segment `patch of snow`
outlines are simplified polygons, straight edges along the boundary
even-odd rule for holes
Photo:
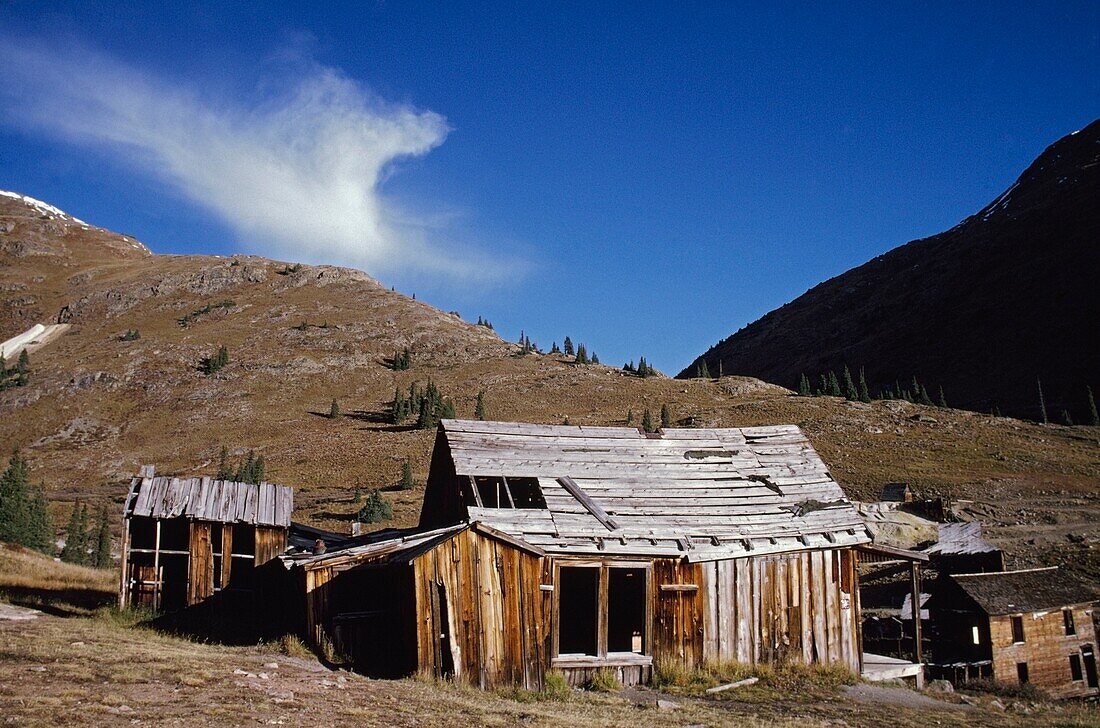
[[[0,196],[6,197],[19,200],[38,211],[39,213],[44,214],[51,218],[59,218],[63,220],[67,220],[83,226],[88,226],[85,222],[68,214],[61,210],[49,204],[28,196],[9,191],[0,190]]]
[[[1019,183],[1015,183],[981,212],[981,220],[987,220],[999,210],[1006,210],[1011,199],[1010,195],[1015,190]]]

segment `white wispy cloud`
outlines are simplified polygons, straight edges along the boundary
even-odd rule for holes
[[[353,265],[374,273],[424,273],[462,279],[486,279],[502,275],[514,265],[451,239],[436,217],[409,213],[426,207],[423,201],[390,200],[380,188],[398,160],[425,155],[444,141],[451,128],[440,114],[382,100],[340,71],[309,63],[249,96],[251,102],[202,95],[197,89],[143,72],[88,48],[0,36],[0,97],[5,97],[4,120],[30,131],[117,153],[122,160],[169,184],[226,222],[251,249],[277,258]]]

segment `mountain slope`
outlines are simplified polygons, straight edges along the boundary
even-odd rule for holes
[[[1100,317],[1100,259],[1095,248],[1100,233],[1100,127],[1100,120],[1050,146],[1007,191],[984,209],[943,234],[909,243],[817,286],[712,347],[678,375],[690,378],[704,359],[709,371],[747,375],[795,388],[803,372],[816,382],[819,373],[864,367],[872,393],[916,376],[934,395],[941,385],[951,405],[1034,418],[1040,417],[1037,379],[1041,381],[1051,419],[1067,408],[1078,423],[1086,417],[1086,385],[1100,391],[1100,338],[1095,334]]]
[[[362,272],[322,266],[291,266],[264,258],[155,255],[135,240],[50,212],[20,197],[0,196],[0,341],[39,323],[68,322],[63,335],[30,351],[30,378],[25,386],[0,391],[0,449],[22,448],[34,480],[44,480],[57,524],[64,524],[75,499],[119,508],[129,478],[141,463],[155,463],[162,474],[214,473],[223,444],[239,459],[252,449],[265,457],[267,479],[295,487],[296,520],[345,531],[358,506],[354,493],[382,487],[394,508],[393,526],[416,524],[435,432],[390,425],[383,416],[395,389],[432,380],[455,402],[458,416],[472,417],[478,392],[483,390],[490,419],[622,426],[668,404],[676,425],[716,427],[791,423],[800,424],[850,497],[874,499],[884,482],[903,480],[930,492],[975,499],[990,536],[1021,554],[1021,563],[1067,563],[1100,579],[1100,497],[1094,486],[1100,475],[1100,430],[1043,426],[956,410],[929,409],[903,402],[848,403],[833,397],[804,398],[754,379],[729,376],[716,381],[640,378],[603,365],[578,365],[563,356],[521,355],[518,346],[501,341],[494,332],[387,289]],[[224,344],[230,364],[210,376],[199,371],[199,362]],[[410,460],[417,486],[408,491],[395,490],[405,458]],[[413,366],[394,372],[385,360],[407,345]],[[326,416],[334,398],[343,414],[334,420]],[[122,340],[129,329],[141,334],[136,340]]]

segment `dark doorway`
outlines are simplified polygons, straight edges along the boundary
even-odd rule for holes
[[[600,569],[589,567],[561,567],[557,586],[559,590],[559,611],[558,616],[559,654],[581,654],[594,656],[598,654],[597,633],[599,582]]]
[[[646,570],[642,568],[609,568],[608,573],[608,624],[607,647],[608,652],[630,652],[643,654],[645,647],[646,611]]]
[[[454,665],[452,653],[448,603],[446,589],[443,583],[436,581],[436,598],[438,606],[440,637],[439,645],[441,672],[441,677],[454,677]]]
[[[1022,662],[1016,664],[1018,680],[1021,685],[1025,684],[1029,682],[1029,674],[1027,662]]]
[[[1082,647],[1082,654],[1085,670],[1085,674],[1088,687],[1096,689],[1098,686],[1098,681],[1096,661],[1092,646],[1086,645]]]

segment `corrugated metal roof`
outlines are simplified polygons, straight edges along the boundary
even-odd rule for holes
[[[207,477],[182,478],[159,476],[133,478],[124,510],[125,517],[139,516],[162,519],[181,517],[197,520],[227,523],[245,523],[254,525],[289,527],[293,504],[293,490],[289,487],[266,483],[254,484],[217,480]]]
[[[445,438],[458,475],[538,479],[547,509],[468,508],[468,517],[551,553],[570,553],[675,556],[701,561],[818,548],[849,546],[871,541],[864,523],[801,430],[794,425],[719,429],[665,429],[656,437],[631,428],[538,425],[514,423],[443,420],[439,436]]]

